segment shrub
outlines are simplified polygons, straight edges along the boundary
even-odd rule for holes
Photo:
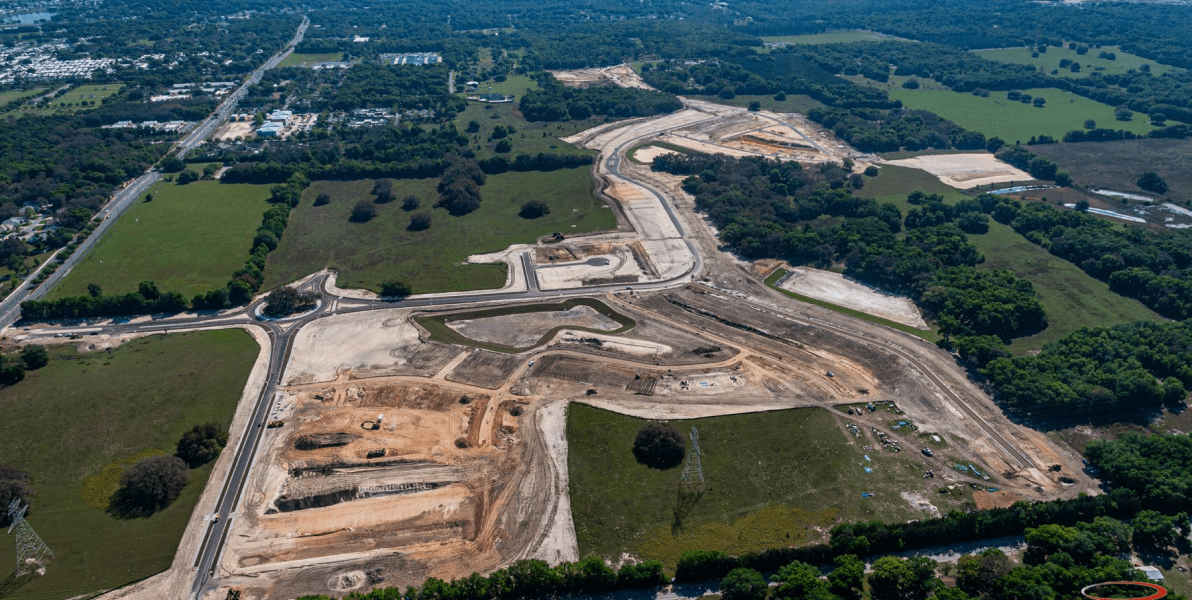
[[[409,212],[418,209],[421,205],[420,199],[415,195],[412,194],[403,199],[402,206],[402,210]]]
[[[120,518],[146,517],[168,506],[181,492],[187,483],[189,471],[185,462],[174,456],[159,456],[142,459],[120,477],[120,487],[113,496],[108,510]]]
[[[863,172],[865,176],[872,177],[876,177],[879,173],[879,169],[874,165],[870,165]]]
[[[650,468],[662,470],[676,467],[683,462],[686,453],[685,442],[678,430],[672,425],[659,422],[647,422],[637,433],[632,450],[637,462]]]
[[[545,215],[550,214],[550,209],[545,203],[539,200],[530,200],[522,205],[519,214],[522,218],[531,219],[535,219]]]
[[[430,228],[432,224],[432,218],[430,214],[423,212],[412,214],[407,230],[412,231],[422,231]]]
[[[177,183],[183,185],[199,180],[200,176],[193,170],[185,169],[177,177]]]
[[[38,345],[28,345],[23,348],[20,355],[21,360],[26,370],[35,370],[43,367],[47,365],[49,361],[49,357],[45,347]]]
[[[175,456],[186,462],[190,468],[196,468],[216,458],[228,441],[228,434],[218,423],[210,422],[202,425],[196,425],[181,437],[177,443]]]
[[[353,209],[349,220],[352,222],[361,223],[367,222],[376,217],[378,213],[375,205],[371,202],[362,200],[355,205]]]
[[[326,205],[330,202],[331,198],[329,194],[325,193],[319,193],[314,202],[314,206],[321,206]]]

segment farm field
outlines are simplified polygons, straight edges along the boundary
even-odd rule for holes
[[[498,155],[495,149],[500,140],[490,140],[494,128],[498,125],[517,130],[506,138],[512,145],[512,150],[501,155],[512,161],[518,154],[535,154],[539,153],[587,155],[594,154],[557,139],[583,131],[601,123],[603,119],[593,118],[581,121],[553,122],[528,122],[517,108],[517,102],[493,104],[468,102],[468,107],[456,117],[455,124],[458,130],[469,138],[478,160]],[[475,120],[481,128],[477,133],[467,133],[467,125]]]
[[[762,36],[763,42],[809,45],[871,41],[888,41],[892,40],[911,41],[877,32],[862,30],[849,30],[822,33],[784,36]]]
[[[827,410],[817,408],[788,410],[688,420],[669,421],[685,436],[692,426],[698,427],[706,491],[701,497],[681,499],[679,482],[681,467],[663,471],[649,469],[637,463],[631,452],[633,438],[645,421],[572,402],[568,410],[567,431],[571,505],[581,557],[593,554],[615,560],[624,552],[642,559],[658,559],[672,566],[685,549],[723,550],[731,553],[817,541],[820,536],[809,527],[827,528],[836,521],[865,520],[895,521],[918,517],[899,492],[924,488],[919,462],[906,455],[869,450],[870,462],[866,462],[859,442],[854,444]],[[934,493],[930,499],[940,503],[959,502]],[[862,498],[862,492],[876,493],[876,498]],[[866,474],[861,466],[870,466],[874,473]],[[676,510],[687,515],[676,520]]]
[[[1114,119],[1114,107],[1054,88],[1019,90],[1034,97],[1044,97],[1047,102],[1043,108],[1007,99],[1006,92],[994,92],[987,98],[951,91],[928,80],[920,80],[923,86],[917,90],[903,89],[900,84],[908,78],[892,77],[890,86],[869,82],[868,84],[886,88],[892,99],[901,100],[907,108],[927,110],[952,121],[965,128],[983,133],[988,137],[999,137],[1011,144],[1019,141],[1025,144],[1032,136],[1049,135],[1058,140],[1068,131],[1083,129],[1084,120],[1092,119],[1101,127],[1127,130],[1139,134],[1145,134],[1153,129],[1145,115],[1136,112],[1133,121],[1118,121]]]
[[[41,115],[72,113],[98,107],[103,99],[116,94],[123,88],[123,84],[94,84],[74,87],[62,95],[51,100],[49,104],[35,109],[23,106],[7,113],[2,116]],[[78,105],[85,101],[92,104],[86,106]]]
[[[1146,171],[1154,171],[1163,176],[1170,188],[1167,196],[1174,200],[1181,201],[1192,198],[1192,170],[1187,168],[1187,157],[1192,155],[1192,139],[1142,139],[1104,142],[1067,144],[1061,143],[1031,147],[1033,152],[1046,156],[1071,173],[1074,181],[1084,187],[1102,187],[1126,193],[1145,194],[1136,184],[1140,174]]]
[[[1031,65],[1050,75],[1053,70],[1058,70],[1058,76],[1082,78],[1094,73],[1115,74],[1124,74],[1131,70],[1138,70],[1145,64],[1150,66],[1151,73],[1158,77],[1174,68],[1125,52],[1117,47],[1111,46],[1091,49],[1084,55],[1078,54],[1075,50],[1064,47],[1047,46],[1047,52],[1039,54],[1037,58],[1032,58],[1032,50],[1024,47],[974,51],[981,57],[1000,62]],[[1069,68],[1060,68],[1059,64],[1062,59],[1067,59],[1078,63],[1082,66],[1079,72],[1073,74]],[[1099,57],[1101,51],[1111,52],[1117,57],[1113,60]]]
[[[343,53],[338,52],[332,53],[322,53],[310,54],[292,53],[279,63],[278,68],[299,66],[306,67],[314,64],[328,62],[338,62],[343,60]]]
[[[545,172],[513,172],[489,176],[481,189],[483,200],[478,211],[457,218],[445,210],[431,207],[437,200],[437,179],[394,180],[394,190],[399,201],[378,206],[378,216],[367,223],[353,223],[348,220],[353,207],[359,200],[372,200],[373,180],[343,181],[316,181],[304,192],[300,206],[291,213],[288,229],[279,246],[269,257],[265,286],[270,289],[328,266],[339,270],[338,286],[379,291],[381,282],[394,278],[407,282],[418,293],[500,288],[507,279],[504,265],[458,265],[470,255],[501,250],[514,243],[531,243],[541,236],[557,232],[568,234],[615,229],[615,215],[593,196],[588,166]],[[417,232],[406,231],[411,214],[402,210],[401,200],[412,193],[422,201],[419,211],[433,215],[432,228]],[[530,221],[517,216],[522,204],[532,199],[542,200],[551,208],[551,214]],[[311,206],[319,193],[329,193],[332,202],[322,207]]]
[[[194,425],[214,421],[228,427],[259,349],[251,337],[240,329],[154,336],[133,341],[111,352],[78,353],[71,347],[52,347],[50,365],[29,373],[24,381],[0,391],[0,462],[30,471],[33,494],[29,522],[56,555],[44,576],[25,581],[6,581],[2,593],[6,600],[58,600],[71,597],[84,597],[156,574],[171,565],[184,529],[209,475],[211,462],[193,471],[183,494],[164,510],[146,518],[118,520],[104,510],[122,468],[111,469],[112,477],[93,479],[107,466],[137,457],[171,454],[179,437]],[[0,548],[0,562],[11,568],[15,561],[11,537]],[[96,491],[83,497],[89,481]]]
[[[188,299],[199,293],[223,286],[234,272],[243,266],[262,215],[268,207],[269,185],[223,184],[213,181],[198,181],[186,185],[164,182],[151,188],[154,200],[146,203],[143,198],[134,203],[111,229],[50,294],[50,298],[86,294],[88,283],[98,283],[106,294],[119,294],[135,291],[140,281],[153,280],[163,292],[178,291]]]
[[[1009,226],[991,220],[989,233],[969,236],[969,240],[985,255],[986,261],[977,268],[1009,269],[1020,276],[1030,280],[1039,299],[1044,305],[1049,323],[1048,327],[1035,335],[1015,339],[1010,346],[1010,351],[1019,354],[1041,349],[1044,344],[1058,340],[1068,333],[1089,325],[1108,326],[1142,320],[1161,320],[1160,317],[1137,301],[1110,291],[1107,283],[1098,280],[1085,273],[1072,263],[1050,254],[1046,250],[1022,237]]]

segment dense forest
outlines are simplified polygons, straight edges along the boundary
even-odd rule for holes
[[[1089,327],[1078,330],[1047,346],[1037,355],[994,358],[982,370],[995,390],[995,398],[1009,409],[1045,424],[1050,421],[1064,422],[1076,418],[1089,418],[1110,422],[1140,414],[1153,414],[1165,407],[1178,407],[1187,396],[1187,389],[1192,388],[1192,322],[1140,322],[1112,327]]]
[[[973,269],[985,259],[968,240],[964,229],[980,230],[982,206],[973,200],[954,207],[943,204],[941,197],[915,193],[912,201],[924,205],[907,216],[907,235],[900,240],[896,235],[903,229],[903,216],[895,206],[857,197],[848,191],[863,186],[864,177],[827,164],[817,169],[760,158],[732,158],[721,155],[674,154],[656,158],[653,169],[688,176],[683,185],[720,231],[722,241],[746,258],[780,258],[793,263],[824,267],[843,262],[846,275],[893,292],[910,295],[937,323],[945,336],[993,335],[1005,340],[1042,329],[1048,321],[1030,283],[1007,271]]]

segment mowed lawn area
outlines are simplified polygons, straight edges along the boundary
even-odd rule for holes
[[[567,428],[570,497],[580,556],[597,555],[616,561],[625,551],[641,559],[660,559],[672,566],[687,549],[720,550],[735,553],[820,540],[811,527],[826,528],[836,521],[866,520],[901,521],[925,515],[914,511],[899,492],[924,490],[923,464],[913,452],[863,451],[861,446],[873,442],[848,436],[830,412],[820,407],[687,420],[671,420],[686,440],[692,425],[698,428],[706,490],[699,498],[680,496],[681,466],[663,472],[639,465],[632,454],[633,440],[645,421],[572,402],[568,410]],[[929,498],[945,511],[962,502],[963,498],[931,493]],[[875,498],[862,498],[863,491],[876,494]]]
[[[877,177],[864,176],[865,186],[853,194],[859,197],[873,198],[880,203],[894,203],[904,215],[915,206],[906,201],[908,196],[915,191],[939,194],[947,201],[951,203],[970,197],[958,189],[945,185],[934,175],[920,169],[891,165],[881,165]]]
[[[139,456],[172,454],[177,440],[194,425],[214,421],[227,429],[260,348],[249,335],[240,329],[176,334],[138,339],[110,352],[76,353],[72,347],[52,347],[50,365],[29,373],[24,381],[0,391],[0,462],[29,471],[33,492],[29,522],[55,554],[44,576],[17,582],[2,592],[6,600],[54,600],[91,595],[151,576],[169,567],[195,505],[208,479],[211,462],[193,471],[183,494],[164,510],[147,518],[120,520],[105,512],[107,498],[123,470],[119,464],[108,470],[109,476],[96,478],[107,466]],[[0,547],[0,563],[11,570],[15,560],[11,536]]]
[[[165,292],[177,291],[187,298],[225,285],[234,271],[240,269],[247,258],[255,232],[268,205],[269,185],[223,184],[213,181],[198,181],[183,186],[165,181],[150,189],[153,199],[150,203],[141,198],[129,207],[119,220],[51,294],[50,298],[86,294],[88,283],[99,283],[106,295],[136,291],[139,281],[152,280]]]
[[[1012,144],[1019,140],[1024,144],[1033,136],[1048,135],[1058,140],[1069,131],[1083,129],[1084,121],[1092,118],[1099,127],[1127,130],[1142,135],[1153,129],[1146,115],[1137,112],[1131,121],[1115,121],[1113,107],[1055,88],[1019,90],[1035,98],[1042,97],[1046,99],[1046,106],[1042,107],[1007,99],[1006,92],[992,92],[988,98],[947,90],[927,80],[919,90],[903,89],[900,83],[907,78],[890,78],[899,80],[888,88],[890,97],[902,101],[907,108],[927,110],[952,121],[967,129],[980,132],[989,137],[999,137]]]
[[[338,269],[338,286],[379,291],[381,283],[392,278],[407,282],[418,293],[500,288],[506,281],[505,265],[458,265],[470,255],[498,251],[518,243],[533,243],[538,237],[561,231],[565,235],[616,228],[613,212],[594,197],[588,166],[545,172],[512,172],[489,176],[481,190],[483,198],[479,210],[460,217],[451,216],[446,210],[431,207],[437,200],[437,179],[394,180],[397,201],[377,206],[378,216],[365,224],[348,221],[354,205],[361,200],[372,201],[374,180],[342,181],[316,181],[303,193],[301,206],[291,213],[288,229],[277,250],[269,255],[265,288],[275,287],[326,267]],[[419,198],[422,206],[417,211],[431,214],[434,222],[428,231],[407,231],[411,213],[402,209],[402,199],[412,194]],[[532,221],[518,216],[521,205],[533,198],[547,203],[552,213]],[[328,193],[332,199],[326,206],[312,206],[319,193]]]
[[[1084,56],[1069,48],[1048,46],[1046,53],[1040,53],[1036,59],[1031,56],[1034,50],[1023,47],[986,50],[979,50],[974,52],[983,58],[1000,62],[1031,65],[1049,75],[1054,70],[1058,71],[1056,75],[1066,77],[1086,77],[1092,73],[1121,74],[1140,69],[1144,64],[1149,65],[1152,75],[1159,76],[1170,71],[1171,67],[1125,52],[1116,47],[1091,48]],[[1063,58],[1081,64],[1081,70],[1075,74],[1069,68],[1060,68],[1059,63]],[[1114,60],[1099,57],[1099,52],[1108,52],[1116,55]]]
[[[1109,326],[1141,320],[1163,320],[1136,300],[1130,299],[1111,291],[1107,283],[1095,279],[1070,262],[1055,256],[1021,236],[1009,226],[991,220],[989,233],[979,235],[969,235],[969,240],[984,254],[986,261],[978,267],[1008,269],[1031,281],[1038,298],[1044,304],[1049,326],[1038,334],[1015,339],[1009,348],[1013,353],[1020,354],[1041,349],[1044,344],[1056,341],[1071,332],[1086,326]]]

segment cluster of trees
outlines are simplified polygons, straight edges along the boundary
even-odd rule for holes
[[[448,583],[432,577],[421,586],[412,586],[403,592],[396,588],[380,588],[366,594],[352,594],[353,600],[530,600],[540,598],[587,594],[599,594],[619,590],[656,587],[668,582],[661,562],[650,561],[634,564],[627,563],[615,571],[598,557],[591,557],[575,563],[562,563],[554,567],[541,560],[523,560],[485,576],[475,574]],[[328,595],[302,596],[298,600],[332,600]]]
[[[376,61],[363,61],[346,70],[341,81],[337,85],[325,90],[318,101],[314,102],[314,109],[346,110],[377,107],[402,110],[419,109],[433,110],[437,120],[449,121],[466,108],[466,100],[461,97],[448,93],[447,86],[450,68],[446,64],[424,65],[386,65]]]
[[[1019,145],[1007,145],[996,151],[996,156],[1000,159],[1027,172],[1033,177],[1042,180],[1054,180],[1063,185],[1070,185],[1071,181],[1070,176],[1065,172],[1059,170],[1057,165],[1049,158],[1035,154]]]
[[[209,422],[204,424],[194,426],[180,438],[176,445],[175,456],[181,459],[191,468],[196,468],[218,457],[228,440],[228,435],[226,428],[215,422]]]
[[[10,525],[9,516],[6,509],[13,500],[20,500],[23,505],[27,504],[31,490],[29,486],[29,474],[23,470],[9,465],[0,464],[0,505],[4,506],[4,511],[0,513],[0,527],[6,527]]]
[[[1153,231],[1133,226],[1121,227],[1079,211],[1067,211],[1042,203],[1022,203],[1008,199],[986,198],[993,219],[1009,224],[1026,238],[1044,247],[1051,253],[1075,264],[1092,276],[1108,283],[1113,291],[1138,300],[1165,317],[1179,319],[1192,318],[1192,230]]]
[[[1087,446],[1084,453],[1092,465],[1099,469],[1105,481],[1112,486],[1137,490],[1146,506],[1169,515],[1174,515],[1187,510],[1192,504],[1192,473],[1185,467],[1192,458],[1192,435],[1143,435],[1135,433],[1127,433],[1114,441],[1095,441]]]
[[[952,122],[927,111],[897,108],[893,109],[859,108],[816,108],[808,110],[808,118],[832,130],[835,134],[860,150],[871,152],[890,152],[902,149],[911,150],[956,148],[966,150],[988,149],[988,142],[983,133],[968,131]]]
[[[292,286],[280,286],[269,293],[266,304],[262,310],[263,315],[272,318],[279,318],[310,309],[316,305],[318,298],[316,293],[300,291]]]
[[[528,121],[549,121],[582,120],[594,116],[601,116],[621,118],[648,116],[670,113],[680,109],[682,105],[678,99],[667,93],[636,88],[624,88],[612,85],[573,88],[565,86],[548,73],[537,74],[540,87],[525,94],[519,101],[519,108]]]
[[[884,289],[909,295],[940,323],[941,332],[948,336],[993,335],[1006,340],[1046,327],[1046,317],[1030,283],[1007,271],[977,271],[973,267],[985,259],[968,240],[965,230],[978,232],[989,225],[981,204],[972,200],[948,207],[940,196],[914,193],[907,200],[921,205],[906,216],[907,235],[902,240],[895,235],[903,230],[903,216],[895,206],[853,196],[848,190],[858,176],[833,165],[808,170],[797,164],[758,158],[732,158],[721,155],[672,154],[655,159],[653,169],[688,176],[683,185],[718,228],[721,240],[747,258],[781,258],[796,264],[826,266],[843,262],[848,276]]]
[[[485,183],[486,177],[484,172],[476,161],[460,157],[453,157],[443,172],[438,185],[439,199],[434,206],[444,208],[454,216],[460,216],[470,213],[479,208],[481,201],[480,187]]]
[[[1070,420],[1073,416],[1109,420],[1133,413],[1157,411],[1165,405],[1177,405],[1187,398],[1187,390],[1192,387],[1192,325],[1187,322],[1140,322],[1118,326],[1082,328],[1047,346],[1038,355],[994,358],[982,370],[996,392],[996,397],[1011,410],[1030,413],[1037,420]]]

